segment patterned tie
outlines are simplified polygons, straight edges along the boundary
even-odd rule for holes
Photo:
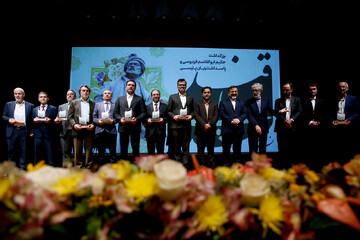
[[[107,112],[109,109],[109,103],[107,101],[105,104],[105,111]]]
[[[158,111],[158,107],[157,104],[159,103],[155,103],[155,111]]]

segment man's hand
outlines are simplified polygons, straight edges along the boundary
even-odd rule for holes
[[[237,119],[233,119],[231,123],[232,124],[236,126],[238,126],[240,122],[240,120],[236,118]]]
[[[261,126],[260,128],[257,124],[255,127],[255,128],[258,135],[261,135],[262,133]]]

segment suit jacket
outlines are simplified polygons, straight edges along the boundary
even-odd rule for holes
[[[307,97],[303,99],[302,100],[302,112],[303,126],[306,128],[310,128],[309,124],[311,120],[312,121],[316,121],[320,122],[320,123],[319,127],[323,127],[327,125],[327,114],[326,107],[324,99],[317,97],[316,97],[315,102],[315,106],[314,110],[311,102],[311,98]]]
[[[134,124],[129,123],[123,124],[119,123],[118,130],[119,134],[121,132],[141,132],[141,123],[146,114],[146,109],[145,104],[143,98],[135,94],[134,94],[130,107],[132,111],[132,116],[136,118],[138,123]],[[120,121],[122,117],[125,117],[125,111],[128,111],[129,109],[127,101],[127,95],[123,95],[125,96],[118,97],[115,104],[114,115],[117,121],[121,122]]]
[[[269,127],[268,118],[267,120],[268,114],[272,116],[276,115],[274,109],[273,109],[269,99],[265,97],[261,97],[260,104],[261,102],[261,110],[259,113],[259,109],[255,98],[253,97],[246,101],[246,104],[248,116],[249,121],[248,132],[256,132],[255,127],[257,125],[261,128],[262,133],[268,133]]]
[[[344,108],[345,115],[345,119],[347,119],[352,122],[355,121],[360,121],[360,107],[359,102],[356,96],[346,95],[345,102],[345,110]],[[339,100],[337,99],[338,100],[334,100],[331,106],[331,113],[330,120],[332,123],[332,121],[337,119],[338,104]]]
[[[79,98],[77,99],[72,101],[69,108],[68,117],[69,122],[72,127],[76,124],[79,124],[79,118],[81,115],[81,98]],[[88,99],[90,107],[89,118],[89,123],[93,123],[93,113],[95,105],[95,104],[93,101],[89,100]],[[93,131],[83,130],[85,131],[78,131],[73,128],[73,129],[72,133],[74,137],[79,136],[79,134],[84,133],[93,133]]]
[[[109,118],[113,120],[113,124],[104,124],[100,125],[99,122],[99,121],[102,117],[102,113],[105,112],[105,105],[103,100],[102,102],[95,103],[95,106],[93,114],[93,121],[95,125],[95,134],[97,134],[101,133],[105,131],[111,134],[117,134],[116,129],[116,125],[115,127],[116,121],[116,117],[115,119],[114,114],[115,104],[110,102],[109,117]]]
[[[69,121],[63,121],[62,123],[61,121],[61,126],[60,137],[64,137],[68,129],[67,129],[70,124]],[[59,112],[61,111],[65,111],[66,115],[65,114],[66,118],[68,117],[69,107],[67,107],[71,104],[67,103],[65,103],[61,105],[58,108],[58,112],[57,117],[59,117]]]
[[[246,106],[244,102],[237,99],[236,100],[235,111],[232,104],[230,98],[221,101],[219,107],[219,115],[222,120],[221,133],[221,134],[234,132],[237,133],[243,133],[244,131],[244,121],[247,117],[247,111]],[[240,120],[240,125],[236,126],[232,124],[231,123],[234,118],[236,118]]]
[[[291,96],[290,101],[290,105],[291,109],[290,110],[290,118],[294,120],[292,124],[292,128],[291,128],[293,131],[296,130],[296,127],[300,118],[302,111],[302,107],[300,98],[295,96]],[[277,114],[277,118],[275,124],[275,132],[282,131],[280,130],[285,130],[286,128],[284,123],[286,119],[286,113],[283,113],[279,114],[280,110],[286,107],[285,98],[283,97],[278,99],[275,102],[275,110]]]
[[[6,127],[6,137],[11,137],[15,128],[15,126],[9,123],[9,119],[14,118],[14,113],[15,109],[16,101],[9,101],[11,102],[7,102],[4,108],[3,117],[7,124]],[[32,125],[32,113],[34,105],[33,104],[26,101],[24,101],[25,103],[25,117],[26,125],[25,127],[28,135],[29,134],[31,133]]]
[[[182,128],[191,128],[191,121],[183,120],[176,121],[172,118],[176,115],[180,115],[180,109],[182,109],[182,104],[180,98],[179,93],[175,93],[177,94],[174,94],[169,97],[168,110],[169,122],[169,126],[167,126],[171,129]],[[191,115],[194,119],[194,101],[193,97],[187,94],[186,95],[186,99],[185,108],[187,108],[187,115]]]
[[[202,101],[196,102],[194,106],[194,114],[196,122],[195,129],[195,135],[199,136],[200,135],[204,133],[203,129],[204,125],[208,123],[212,126],[210,130],[213,135],[217,134],[216,133],[216,125],[219,116],[217,103],[213,102],[214,101],[209,101],[208,116],[206,113],[205,104],[203,100]]]
[[[41,121],[37,123],[33,123],[32,133],[35,135],[33,136],[39,138],[43,137],[47,138],[51,138],[54,132],[54,121],[56,117],[57,110],[55,106],[49,105],[48,105],[46,110],[45,113],[45,117],[47,117],[51,119],[51,123],[46,123]],[[38,111],[40,110],[40,106],[33,108],[32,119],[36,118],[38,115]]]
[[[164,103],[158,102],[160,103],[159,108],[160,119],[161,118],[163,118],[164,122],[165,123],[156,123],[148,124],[148,122],[147,122],[149,118],[152,118],[152,112],[154,111],[153,104],[153,103],[148,104],[146,107],[146,115],[144,119],[143,123],[146,129],[145,134],[146,138],[150,137],[154,135],[155,131],[157,132],[157,136],[161,136],[165,137],[166,135],[166,124],[168,120],[168,114],[167,109],[168,105]]]

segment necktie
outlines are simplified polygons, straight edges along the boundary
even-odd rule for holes
[[[159,103],[155,103],[155,111],[158,111],[158,107],[157,104]]]
[[[45,111],[45,105],[42,105],[42,111]]]
[[[109,109],[109,103],[107,101],[105,104],[105,111],[107,112]]]

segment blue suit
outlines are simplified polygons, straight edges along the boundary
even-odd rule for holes
[[[230,160],[230,150],[232,144],[233,146],[233,162],[240,162],[241,151],[241,147],[244,130],[244,121],[247,117],[247,110],[244,102],[237,99],[235,105],[235,111],[231,101],[228,97],[227,99],[221,101],[219,107],[219,116],[222,120],[221,132],[222,138],[222,143],[224,158],[223,165],[231,165],[232,163]],[[239,119],[240,123],[236,126],[230,122],[234,119]]]
[[[109,147],[110,155],[110,162],[114,163],[117,159],[116,158],[116,143],[117,133],[115,125],[117,121],[114,115],[115,104],[110,102],[109,105],[109,118],[113,120],[112,124],[105,123],[101,125],[99,124],[99,120],[102,119],[102,113],[105,112],[105,105],[104,101],[95,104],[93,115],[93,122],[95,126],[95,142],[98,149],[99,155],[99,163],[102,164],[104,163],[105,149]]]
[[[52,149],[52,140],[54,133],[54,121],[56,117],[57,113],[57,108],[51,105],[48,105],[46,110],[45,113],[45,117],[50,118],[51,122],[50,123],[46,123],[42,121],[35,123],[34,121],[33,126],[32,133],[34,134],[35,154],[35,164],[39,161],[44,159],[41,159],[41,148],[43,144],[46,154],[47,160],[49,165],[53,166],[54,162],[53,160]],[[38,115],[38,111],[40,110],[40,106],[37,107],[33,109],[32,117],[33,119],[37,117]]]
[[[23,169],[25,169],[27,164],[26,153],[27,138],[31,132],[32,124],[32,112],[34,105],[31,103],[24,101],[25,105],[25,121],[26,127],[17,127],[9,123],[9,119],[14,118],[14,114],[16,103],[15,101],[12,101],[5,104],[3,115],[3,119],[7,122],[6,129],[6,135],[8,147],[8,160],[12,161],[16,164],[15,154],[18,153],[19,155],[19,161],[18,166]]]
[[[259,113],[259,108],[257,104],[257,100],[253,97],[246,101],[249,123],[248,128],[249,152],[258,152],[258,146],[260,153],[266,153],[267,134],[269,130],[269,123],[268,118],[267,120],[268,115],[274,116],[275,112],[273,109],[269,99],[265,97],[261,97],[260,102],[261,109]],[[255,127],[257,124],[261,129],[261,135],[257,134]],[[257,143],[259,139],[259,144]]]

